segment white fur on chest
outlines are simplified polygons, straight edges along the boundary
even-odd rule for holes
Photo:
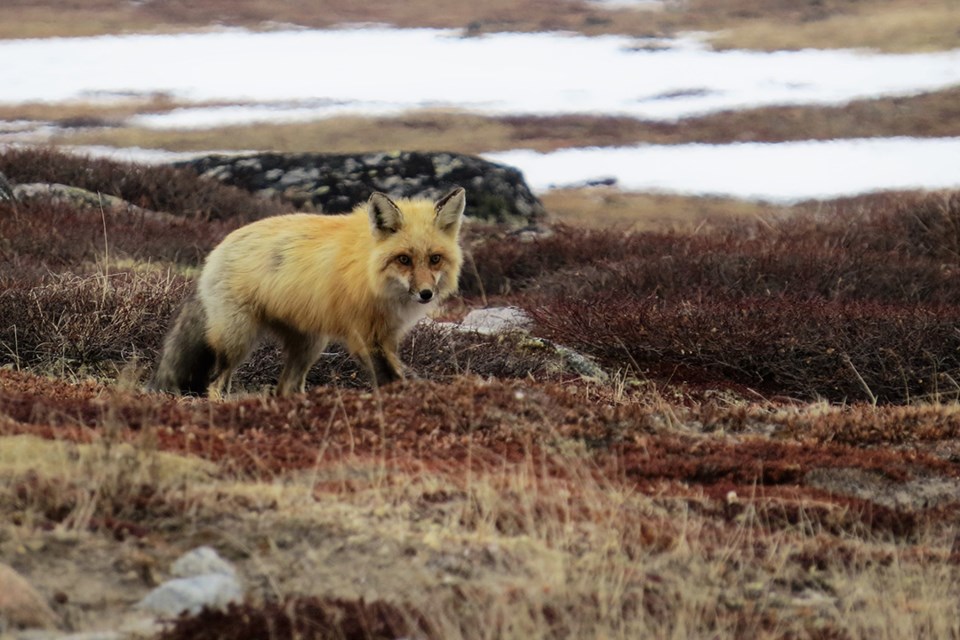
[[[436,308],[435,300],[425,304],[413,301],[405,301],[394,307],[394,319],[400,335],[404,335],[419,321],[425,317]]]

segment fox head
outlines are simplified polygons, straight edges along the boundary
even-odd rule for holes
[[[372,266],[376,271],[376,279],[381,295],[422,304],[441,300],[455,291],[463,259],[459,241],[459,234],[465,206],[465,190],[458,187],[435,202],[425,199],[400,199],[395,202],[383,193],[376,192],[370,196],[367,206],[375,247]]]

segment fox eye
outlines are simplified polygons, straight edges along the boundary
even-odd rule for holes
[[[442,259],[442,255],[440,254],[432,254],[429,259],[431,265],[436,265],[440,263]]]
[[[408,266],[413,262],[410,256],[405,254],[401,254],[396,257],[396,259],[401,265]]]

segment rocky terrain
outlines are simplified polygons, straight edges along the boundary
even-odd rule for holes
[[[309,209],[331,213],[342,213],[350,210],[359,202],[365,201],[373,191],[381,191],[393,197],[411,197],[420,196],[439,199],[454,186],[462,186],[471,192],[466,212],[467,216],[498,223],[508,223],[518,226],[532,225],[544,219],[546,211],[524,182],[521,174],[515,168],[486,161],[478,157],[452,153],[396,152],[371,154],[288,154],[268,153],[238,156],[205,156],[178,165],[191,168],[204,177],[210,177],[268,198],[279,198],[300,209]]]

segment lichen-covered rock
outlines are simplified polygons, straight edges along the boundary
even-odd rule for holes
[[[79,211],[94,211],[98,216],[103,210],[113,214],[133,216],[161,221],[174,226],[184,225],[183,216],[141,208],[119,197],[108,194],[95,192],[73,186],[55,183],[23,183],[12,187],[13,200],[20,202],[27,202],[34,199],[46,199],[53,203],[70,205]]]
[[[27,183],[18,185],[12,189],[13,199],[23,201],[35,198],[47,198],[53,201],[70,204],[79,208],[94,207],[101,207],[106,209],[123,208],[135,208],[134,206],[120,198],[112,195],[93,192],[78,187],[54,183]]]
[[[474,331],[481,334],[488,335],[513,331],[527,332],[533,323],[529,315],[521,309],[514,307],[497,307],[493,308],[484,308],[471,310],[458,325],[462,331]]]
[[[531,191],[517,168],[489,162],[478,157],[444,152],[398,152],[348,155],[338,154],[293,154],[265,153],[243,156],[211,155],[176,164],[191,167],[200,174],[269,197],[278,197],[299,207],[334,213],[348,212],[358,203],[366,200],[373,191],[381,191],[393,197],[420,196],[437,199],[456,185],[464,187],[468,194],[466,214],[474,218],[523,226],[535,224],[545,216],[543,205]]]

